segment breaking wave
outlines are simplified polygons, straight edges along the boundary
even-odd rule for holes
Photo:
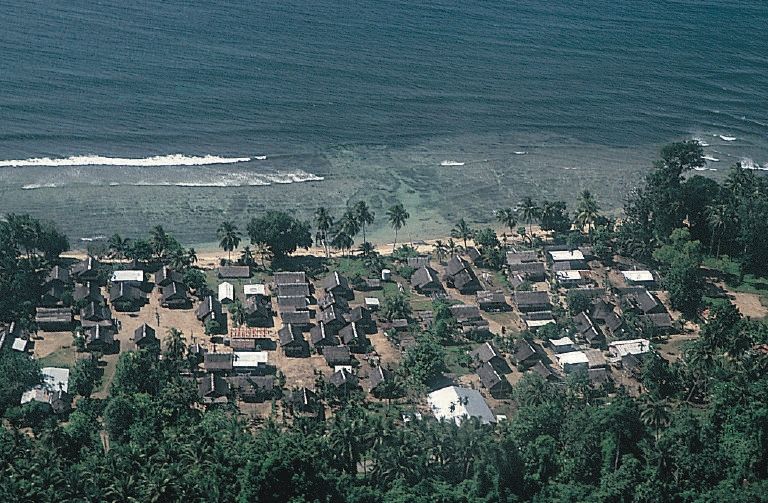
[[[181,154],[172,154],[170,155],[154,156],[142,158],[124,158],[100,156],[73,156],[65,158],[51,158],[47,157],[18,160],[0,160],[0,167],[56,167],[79,166],[122,166],[145,167],[180,166],[190,166],[224,164],[231,164],[250,161],[250,157],[224,157],[211,155],[199,156],[188,156]]]

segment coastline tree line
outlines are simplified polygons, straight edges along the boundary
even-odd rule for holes
[[[72,389],[82,397],[64,422],[50,415],[18,414],[20,392],[41,380],[37,363],[20,353],[0,348],[0,412],[5,415],[0,432],[0,501],[133,501],[434,502],[723,502],[768,501],[768,330],[763,322],[743,318],[731,303],[712,305],[699,337],[686,348],[682,358],[671,363],[655,355],[642,366],[643,398],[591,388],[583,375],[575,374],[559,386],[529,374],[513,389],[517,412],[494,428],[469,420],[459,426],[420,419],[402,423],[398,405],[367,403],[355,395],[330,401],[334,414],[324,422],[287,408],[258,423],[245,422],[231,405],[205,409],[198,403],[195,384],[183,376],[200,358],[188,350],[181,332],[169,333],[160,347],[121,354],[107,400],[89,397],[98,374],[86,362],[73,372]],[[616,252],[659,267],[677,308],[694,318],[702,307],[700,265],[706,255],[733,257],[741,274],[764,273],[768,218],[768,183],[737,165],[722,184],[687,172],[701,165],[701,147],[690,142],[667,146],[643,185],[629,197],[620,224],[600,214],[600,206],[590,193],[582,194],[572,215],[561,202],[535,202],[530,199],[496,212],[503,234],[459,220],[446,243],[435,243],[435,254],[457,254],[472,242],[488,265],[501,267],[508,236],[516,234],[533,246],[539,242],[533,224],[574,245],[589,241],[597,254],[609,263]],[[31,325],[44,276],[69,243],[53,225],[11,214],[0,225],[0,320]],[[245,226],[255,250],[246,247],[239,258],[278,260],[312,243],[312,226],[285,213],[271,212]],[[127,240],[115,235],[108,244],[114,258],[157,261],[195,272],[196,250],[185,248],[158,226],[147,239]],[[315,244],[349,253],[362,232],[361,257],[368,252],[366,232],[376,217],[363,203],[348,209],[337,221],[326,209],[315,214]],[[405,363],[412,378],[423,384],[441,372],[442,307],[435,305],[437,323]],[[244,239],[237,225],[222,223],[217,236],[230,257]],[[409,220],[406,209],[397,204],[386,215],[395,233]],[[407,310],[394,304],[384,309]]]

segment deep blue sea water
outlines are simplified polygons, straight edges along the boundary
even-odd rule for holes
[[[383,147],[391,154],[379,163],[389,169],[454,160],[482,171],[484,161],[520,167],[527,178],[541,170],[574,167],[621,180],[624,171],[648,166],[659,144],[698,136],[711,145],[706,152],[722,162],[710,166],[720,170],[742,158],[752,159],[758,168],[768,162],[768,7],[766,0],[590,1],[355,1],[205,2],[201,1],[1,0],[0,5],[0,167],[6,211],[24,209],[24,187],[53,192],[82,185],[210,185],[219,187],[299,181],[332,177],[340,148],[365,172],[365,163]],[[139,158],[170,155],[252,158],[249,162],[188,167],[171,166],[11,167],[15,161],[45,157],[96,156]]]

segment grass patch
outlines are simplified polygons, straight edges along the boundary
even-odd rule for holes
[[[101,381],[98,386],[95,387],[94,391],[95,393],[104,392],[108,390],[116,372],[117,358],[105,359],[106,365],[102,367],[103,372]]]
[[[41,367],[49,367],[72,368],[74,365],[76,360],[75,355],[75,348],[68,346],[55,351],[44,357],[37,359]]]
[[[471,344],[467,343],[467,344],[454,345],[445,347],[446,355],[445,362],[449,372],[458,376],[469,374],[472,370],[469,368],[461,365],[462,360],[465,360],[465,354],[480,345],[478,344]]]

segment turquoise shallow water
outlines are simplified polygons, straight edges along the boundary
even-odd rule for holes
[[[0,187],[3,211],[28,211],[60,220],[77,238],[118,228],[131,233],[163,217],[188,240],[201,241],[186,219],[245,218],[267,206],[295,204],[297,196],[339,206],[372,183],[377,205],[387,205],[388,178],[397,197],[412,197],[414,207],[435,208],[433,221],[454,217],[450,194],[460,194],[477,219],[491,211],[480,204],[501,204],[525,194],[570,199],[575,188],[593,185],[609,206],[618,204],[663,142],[698,136],[708,143],[715,176],[735,161],[749,158],[756,168],[768,163],[768,39],[765,35],[767,1],[517,2],[292,1],[215,3],[194,1],[68,2],[5,0],[0,17]],[[145,209],[159,200],[178,210],[178,216]],[[232,162],[223,163],[200,156],[216,156]],[[80,223],[69,225],[73,208]],[[18,162],[47,157],[53,161]],[[59,159],[80,156],[63,164]]]

